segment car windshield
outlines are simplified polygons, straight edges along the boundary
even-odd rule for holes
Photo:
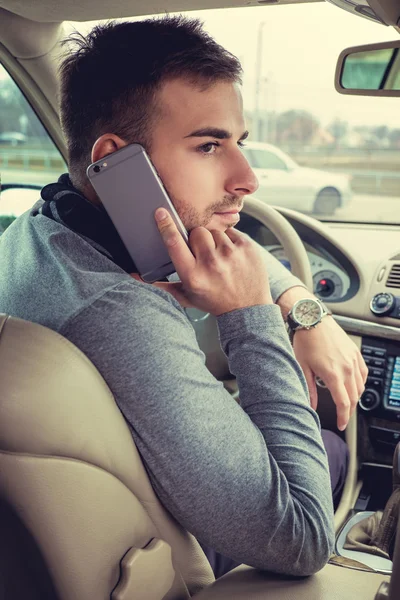
[[[396,39],[396,32],[392,29],[349,14],[325,3],[267,7],[213,10],[186,13],[204,21],[206,29],[223,45],[240,59],[244,69],[243,90],[244,108],[250,136],[244,151],[259,180],[259,188],[255,196],[273,205],[289,207],[328,221],[400,223],[400,120],[399,99],[340,95],[334,90],[334,72],[339,54],[345,47]],[[82,32],[87,32],[94,22],[71,24]]]

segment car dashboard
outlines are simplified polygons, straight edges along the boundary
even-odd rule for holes
[[[323,249],[315,248],[309,244],[304,243],[310,264],[313,278],[313,291],[322,301],[340,301],[348,295],[351,283],[350,276],[329,254],[325,254]],[[278,244],[264,246],[266,250],[281,262],[284,266],[290,270],[290,261],[286,256],[282,246]]]
[[[369,374],[364,393],[360,400],[357,417],[357,451],[359,463],[364,469],[373,470],[373,475],[365,477],[365,482],[378,481],[391,463],[394,447],[400,439],[400,247],[399,228],[392,225],[367,225],[351,223],[322,223],[311,217],[286,209],[277,209],[289,220],[304,244],[310,263],[313,279],[313,291],[332,311],[335,319],[360,348],[369,369]],[[266,227],[248,215],[243,214],[238,227],[262,245],[286,267],[290,269],[290,263],[279,241]],[[333,402],[327,389],[319,389],[321,409],[323,426],[327,413],[330,427],[335,416]],[[374,497],[378,492],[372,488],[365,493],[366,498]],[[375,498],[372,502],[378,506],[381,501]]]

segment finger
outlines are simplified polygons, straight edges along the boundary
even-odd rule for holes
[[[216,244],[212,235],[208,230],[203,227],[197,227],[191,231],[189,238],[189,244],[192,251],[194,255],[197,259],[206,257],[215,253]]]
[[[166,246],[171,259],[181,279],[185,280],[188,274],[194,267],[196,263],[196,260],[167,210],[163,208],[160,208],[155,211],[155,218],[162,238]]]
[[[236,229],[231,227],[232,228],[228,228],[225,232],[225,235],[229,237],[231,241],[235,244],[243,242],[249,240],[248,236],[245,234]]]
[[[364,377],[360,369],[358,361],[357,360],[357,364],[355,368],[355,372],[354,374],[356,382],[357,392],[358,397],[357,402],[365,390],[365,383],[366,379],[364,379]]]
[[[358,352],[357,355],[358,362],[361,375],[364,385],[365,386],[367,379],[369,371],[367,366],[360,352]]]
[[[317,409],[318,401],[318,393],[314,375],[312,371],[308,368],[302,366],[309,392],[310,400],[311,407],[315,410]]]
[[[343,382],[339,379],[335,379],[329,381],[325,380],[326,385],[331,393],[333,399],[336,406],[337,418],[337,425],[339,430],[342,431],[346,428],[350,417],[350,400],[345,386]]]
[[[359,397],[357,382],[357,376],[355,372],[350,376],[349,376],[345,382],[345,386],[348,396],[350,402],[349,415],[350,417],[358,403]],[[358,371],[358,365],[357,368]]]
[[[215,230],[211,230],[211,235],[213,236],[216,249],[224,255],[230,255],[234,249],[234,245],[230,238],[223,232]]]

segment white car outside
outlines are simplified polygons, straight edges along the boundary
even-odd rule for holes
[[[259,187],[254,196],[270,204],[294,209],[303,212],[321,215],[332,215],[336,209],[349,205],[352,195],[350,184],[351,176],[344,174],[338,174],[311,168],[301,167],[290,157],[278,148],[270,144],[258,142],[245,142],[243,152],[254,171],[259,181]]]

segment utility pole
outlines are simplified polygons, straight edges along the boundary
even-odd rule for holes
[[[257,44],[256,56],[256,60],[255,87],[255,97],[253,119],[254,123],[253,127],[254,135],[254,139],[259,140],[260,138],[260,112],[259,110],[261,89],[262,81],[261,83],[262,60],[263,34],[263,29],[265,25],[265,22],[260,22],[258,29]]]

